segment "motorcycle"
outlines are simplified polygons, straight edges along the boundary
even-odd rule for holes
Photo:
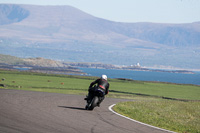
[[[103,90],[99,88],[95,89],[92,93],[92,94],[91,98],[87,100],[87,103],[85,107],[86,110],[93,110],[96,106],[100,106],[100,104],[103,100],[104,99],[104,95],[105,95]]]

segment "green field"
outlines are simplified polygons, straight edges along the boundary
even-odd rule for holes
[[[130,102],[118,103],[117,106],[114,106],[114,110],[119,113],[126,116],[139,121],[145,123],[158,127],[181,133],[200,133],[200,102],[185,102],[181,101],[163,100],[152,100],[148,101],[140,100],[141,101]]]
[[[139,81],[133,81],[113,79],[109,79],[110,86],[110,90],[109,97],[120,98],[133,99],[136,101],[130,102],[117,104],[114,108],[116,111],[127,116],[140,121],[153,125],[174,131],[181,132],[200,132],[200,86],[190,85],[181,85],[165,83],[158,83]],[[14,71],[10,71],[0,70],[0,84],[4,84],[6,87],[0,87],[2,89],[15,89],[24,90],[39,91],[57,93],[71,94],[86,95],[90,83],[98,77],[75,76],[65,75],[59,75],[35,73]],[[170,100],[163,99],[163,98],[172,99]]]
[[[87,90],[89,86],[90,83],[98,77],[75,76],[65,75],[59,75],[35,73],[26,72],[10,71],[6,71],[0,70],[0,84],[4,84],[7,86],[4,88],[15,89],[32,90],[37,91],[56,92],[60,93],[73,94],[87,94]],[[144,95],[152,97],[163,97],[179,99],[194,100],[200,100],[200,86],[188,85],[181,85],[162,83],[156,83],[140,81],[132,81],[112,79],[109,79],[110,87],[110,91],[109,95],[113,97],[124,97],[132,98],[133,96],[140,95]],[[6,79],[3,82],[1,79],[4,79],[2,78]]]

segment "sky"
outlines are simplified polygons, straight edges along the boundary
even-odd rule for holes
[[[120,22],[143,22],[166,23],[190,23],[200,21],[200,0],[0,0],[0,4],[7,3],[20,4],[43,5],[67,5],[72,6],[81,10],[93,16],[113,21]]]

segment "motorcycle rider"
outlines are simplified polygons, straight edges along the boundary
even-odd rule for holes
[[[109,86],[109,84],[107,80],[107,76],[106,75],[102,75],[101,78],[98,79],[92,82],[89,87],[88,92],[88,96],[84,99],[87,100],[87,103],[89,99],[93,97],[93,92],[97,89],[101,89],[102,90],[104,94],[103,97],[102,96],[98,105],[98,107],[103,100],[104,100],[104,96],[108,94],[109,90],[108,92]],[[93,87],[93,85],[94,85],[96,84],[98,85]]]

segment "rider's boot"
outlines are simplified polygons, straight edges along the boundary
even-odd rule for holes
[[[88,100],[88,96],[86,94],[86,98],[84,98],[84,100]]]
[[[99,101],[97,104],[97,105],[99,108],[102,101],[103,101],[105,97],[101,97],[100,96]]]

